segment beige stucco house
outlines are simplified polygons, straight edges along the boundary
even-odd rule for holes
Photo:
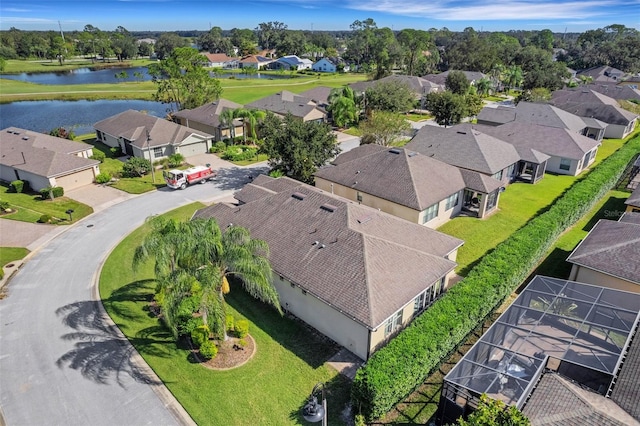
[[[391,148],[372,144],[361,146],[340,155],[334,160],[333,164],[319,169],[314,175],[316,187],[418,224],[436,228],[462,212],[470,210],[463,200],[466,191],[476,190],[486,197],[477,212],[478,217],[483,217],[487,210],[488,194],[501,188],[503,183],[488,176],[483,183],[477,172],[465,171],[436,159],[402,148]],[[485,182],[489,187],[482,186]]]
[[[160,118],[152,116],[133,110],[128,110],[94,124],[97,139],[109,146],[115,148],[120,147],[123,153],[130,156],[145,158],[152,162],[178,153],[186,157],[209,152],[212,145],[213,135]]]
[[[176,112],[173,116],[175,122],[183,126],[213,135],[215,141],[221,141],[228,138],[243,136],[243,122],[239,119],[233,119],[232,125],[225,123],[221,116],[225,110],[236,110],[243,107],[241,105],[225,99],[219,99],[214,101],[193,109],[186,109]]]
[[[33,190],[38,190],[49,187],[62,187],[66,191],[74,189],[94,182],[96,176],[100,173],[99,166],[100,162],[89,158],[93,155],[93,146],[88,144],[65,139],[15,127],[10,127],[0,131],[0,179],[6,182],[17,180],[27,181]]]
[[[631,213],[626,212],[618,221],[601,219],[570,255],[566,260],[573,265],[569,279],[586,283],[622,290],[640,293],[640,213]]]
[[[319,107],[317,103],[311,99],[285,90],[274,94],[257,100],[246,105],[247,108],[269,111],[283,118],[288,112],[293,116],[306,122],[310,121],[321,122],[325,122],[327,114],[325,110]]]
[[[261,175],[236,194],[238,205],[216,204],[198,211],[193,217],[214,217],[223,229],[230,224],[247,227],[254,238],[265,240],[270,248],[270,260],[274,274],[274,283],[285,311],[297,317],[364,360],[407,325],[450,286],[458,248],[464,243],[460,240],[288,178],[273,178]]]

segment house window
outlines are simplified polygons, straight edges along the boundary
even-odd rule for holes
[[[501,170],[498,172],[491,176],[498,180],[502,180],[503,176],[503,170]]]
[[[515,164],[510,165],[507,171],[507,176],[511,179],[515,178],[515,176],[516,164],[514,163]]]
[[[425,306],[426,292],[422,292],[415,300],[414,303],[414,315],[421,311],[422,311]]]
[[[153,153],[154,157],[159,157],[163,156],[163,148],[161,147],[157,147],[153,149]]]
[[[583,163],[585,167],[588,166],[592,155],[592,151],[590,151],[586,153],[583,160]]]
[[[486,211],[488,211],[492,209],[496,206],[497,200],[497,196],[498,192],[496,191],[491,192],[493,193],[488,194],[487,204],[486,207]]]
[[[400,310],[393,316],[386,321],[385,326],[385,337],[386,337],[398,330],[402,325],[402,318],[403,314],[402,310]]]
[[[362,202],[362,194],[361,192],[357,192],[357,200],[358,202]]]
[[[449,210],[458,205],[459,195],[458,191],[450,196],[446,199],[446,205],[445,210]]]
[[[559,169],[564,170],[570,170],[571,164],[571,160],[569,159],[561,158],[560,163]]]
[[[438,203],[436,203],[429,207],[425,210],[422,222],[423,224],[428,222],[436,217],[438,213]]]

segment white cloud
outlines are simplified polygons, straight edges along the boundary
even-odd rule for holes
[[[28,9],[10,8],[2,8],[2,12],[17,13],[28,13],[32,11]]]
[[[0,18],[0,23],[22,23],[26,24],[37,23],[57,23],[57,21],[53,19],[44,18],[22,17],[6,17],[4,16]]]
[[[409,17],[426,18],[455,21],[462,20],[506,20],[557,19],[582,19],[602,15],[607,8],[620,4],[615,1],[596,1],[592,0],[582,1],[549,1],[505,0],[492,1],[480,0],[468,2],[452,1],[444,1],[437,3],[427,3],[416,0],[349,0],[345,5],[349,8],[359,10],[395,14]]]

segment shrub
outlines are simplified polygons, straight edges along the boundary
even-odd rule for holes
[[[257,148],[249,146],[241,145],[234,145],[227,147],[221,157],[226,160],[233,161],[243,161],[250,160],[256,157],[257,153]]]
[[[93,154],[90,158],[101,162],[101,163],[105,161],[106,156],[103,152],[98,150],[94,150],[93,153]]]
[[[8,210],[10,210],[10,203],[6,201],[0,201],[0,211],[1,209],[4,213],[5,212]]]
[[[213,153],[219,153],[225,151],[227,147],[227,145],[225,142],[221,141],[217,141],[210,149],[210,152]]]
[[[218,347],[211,341],[207,340],[200,346],[200,356],[206,360],[209,360],[213,358],[217,355],[218,351]]]
[[[168,159],[168,166],[172,168],[179,167],[183,163],[185,159],[183,155],[179,153],[175,153],[177,154],[172,154]]]
[[[39,191],[40,195],[43,200],[47,199],[51,199],[60,197],[64,195],[64,189],[61,187],[46,187],[48,188],[44,188]]]
[[[137,157],[131,157],[124,163],[122,173],[123,177],[141,177],[150,172],[152,166],[150,161],[146,159]]]
[[[353,406],[358,408],[368,421],[382,416],[423,382],[426,377],[437,369],[477,326],[510,294],[521,284],[544,257],[561,233],[578,220],[616,184],[628,163],[640,148],[640,136],[627,143],[571,187],[544,213],[533,219],[483,258],[460,283],[453,287],[386,346],[373,354],[365,366],[358,370],[352,386],[351,398]]]
[[[122,150],[119,146],[117,147],[112,147],[110,148],[110,152],[113,157],[119,157],[123,155]]]
[[[229,314],[227,314],[226,317],[226,327],[228,332],[233,332],[235,328],[234,327],[234,319],[233,315]]]
[[[269,172],[269,176],[274,178],[278,178],[284,176],[284,172],[283,171],[278,169],[274,169]]]
[[[246,337],[249,333],[249,324],[248,320],[244,319],[239,319],[241,320],[236,321],[235,327],[235,331],[238,337],[242,339],[242,338]]]
[[[25,182],[21,180],[15,180],[10,183],[11,188],[11,192],[20,193],[22,193],[25,188]]]
[[[204,342],[209,340],[209,336],[210,332],[209,328],[205,325],[201,325],[193,329],[190,334],[191,335],[191,339],[193,343],[196,347],[200,347]]]
[[[43,215],[42,214],[38,220],[39,223],[49,223],[51,220],[52,219],[50,215],[44,214]]]
[[[99,174],[98,174],[95,179],[96,183],[101,184],[105,184],[111,181],[112,176],[109,173],[103,172]]]

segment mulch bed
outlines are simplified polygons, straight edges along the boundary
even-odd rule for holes
[[[225,370],[238,367],[244,364],[252,358],[256,351],[256,345],[254,340],[249,334],[243,339],[246,343],[244,347],[239,346],[240,339],[233,337],[229,337],[226,341],[218,342],[218,354],[212,359],[202,363],[205,367],[216,370]]]

